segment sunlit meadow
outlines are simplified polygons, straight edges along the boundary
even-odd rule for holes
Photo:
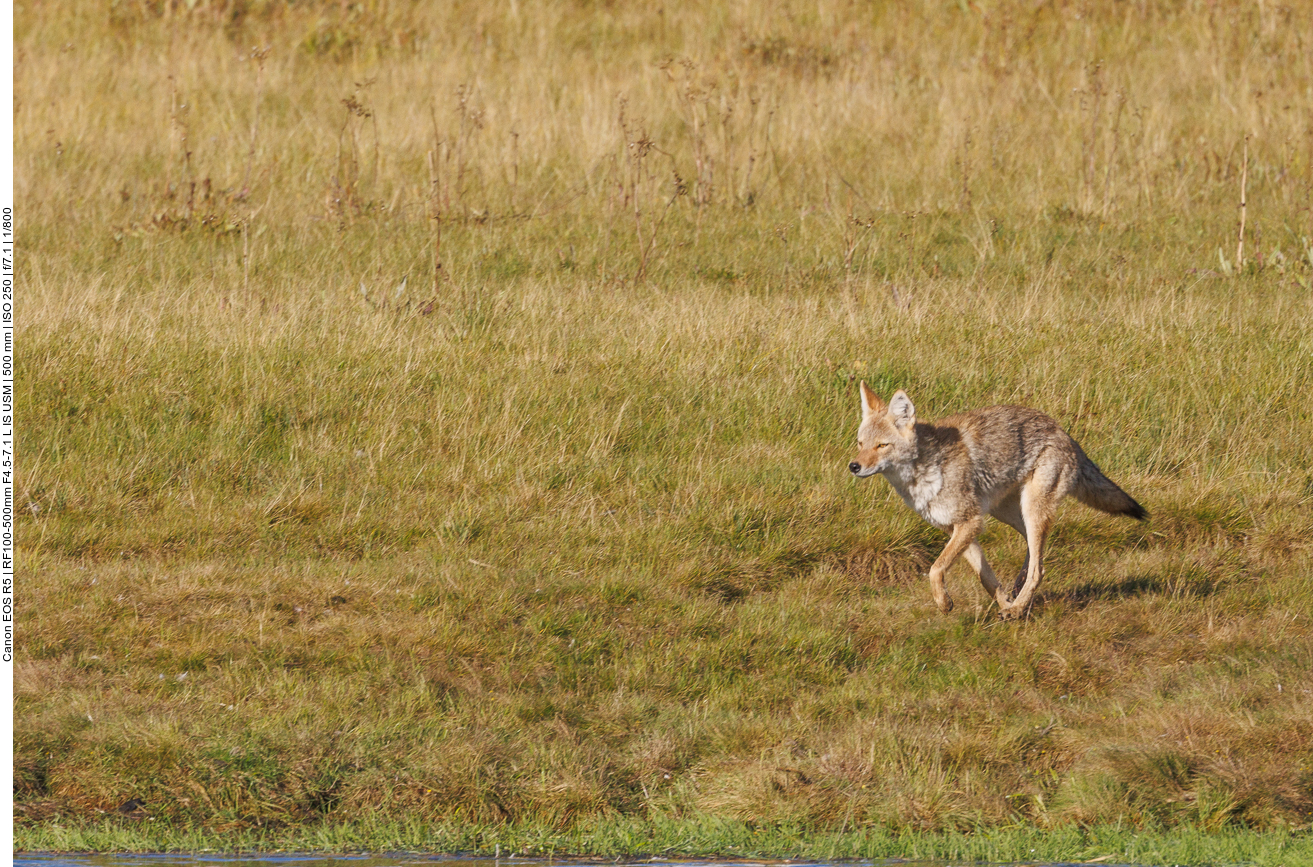
[[[300,2],[264,0],[75,3],[15,3],[15,177],[21,282],[18,310],[19,558],[14,760],[19,844],[69,845],[68,829],[151,834],[322,833],[367,821],[486,830],[487,837],[418,835],[412,845],[483,847],[502,829],[535,827],[566,835],[603,824],[651,829],[714,822],[776,834],[773,852],[815,835],[1046,833],[1088,846],[1100,830],[1307,834],[1313,815],[1313,59],[1305,3],[980,3]],[[922,575],[944,542],[880,481],[849,477],[861,378],[884,394],[903,387],[926,419],[994,403],[1025,403],[1051,413],[1152,516],[1143,526],[1068,504],[1053,535],[1041,597],[1029,621],[1002,624],[965,565],[949,576],[958,610],[939,616]],[[1020,567],[1021,539],[995,526],[983,540],[1001,575]]]

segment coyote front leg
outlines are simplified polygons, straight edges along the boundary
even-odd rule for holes
[[[964,551],[963,555],[976,572],[987,594],[993,598],[1002,610],[1006,608],[1011,604],[1011,598],[998,580],[984,556],[983,549],[978,541],[974,540]]]
[[[968,561],[976,568],[975,552],[979,552],[979,562],[987,571],[983,572],[977,569],[983,583],[986,573],[997,588],[998,583],[992,572],[984,562],[983,553],[975,540],[983,528],[984,520],[981,516],[954,525],[950,539],[944,549],[929,570],[929,578],[931,589],[936,605],[942,613],[949,613],[954,607],[953,600],[946,590],[944,580],[947,573],[958,557],[974,546],[975,551],[968,555]]]

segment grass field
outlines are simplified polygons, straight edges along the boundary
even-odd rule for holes
[[[325,2],[251,1],[15,4],[18,296],[18,652],[15,671],[16,836],[21,847],[217,847],[260,839],[486,848],[489,841],[548,851],[717,851],[754,832],[773,842],[752,851],[877,856],[876,840],[962,840],[961,857],[1026,857],[989,839],[1047,840],[1054,857],[1095,857],[1100,834],[1221,841],[1214,854],[1135,856],[1293,864],[1313,825],[1313,97],[1307,8],[1299,4],[937,3]],[[964,565],[949,576],[956,612],[936,614],[923,574],[944,542],[880,481],[849,477],[861,378],[884,394],[904,387],[926,419],[994,403],[1024,403],[1051,413],[1152,516],[1143,526],[1068,505],[1053,536],[1040,600],[1029,621],[1002,624]],[[1025,550],[1011,530],[990,528],[983,543],[1000,576],[1019,568]]]

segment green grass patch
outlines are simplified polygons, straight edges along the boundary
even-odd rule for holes
[[[1045,863],[1187,864],[1251,864],[1261,867],[1300,863],[1309,858],[1309,838],[1289,833],[1235,830],[1207,833],[1196,830],[1131,830],[1110,826],[1042,831],[1022,828],[989,830],[975,833],[896,833],[878,829],[818,834],[787,826],[721,820],[710,816],[658,817],[648,820],[594,820],[567,830],[528,825],[494,826],[429,824],[418,822],[363,821],[274,832],[247,830],[223,835],[122,821],[80,828],[23,829],[17,835],[17,851],[99,851],[103,853],[219,853],[246,854],[315,851],[322,853],[427,853],[435,851],[483,856],[623,858],[785,858],[807,860],[914,860],[918,862]]]
[[[1207,833],[1192,830],[1162,831],[1099,827],[1042,832],[1024,828],[1000,829],[974,833],[895,833],[879,830],[812,835],[796,827],[728,821],[705,815],[677,819],[659,817],[646,821],[615,819],[589,822],[568,831],[536,826],[479,826],[369,821],[284,832],[245,830],[220,837],[195,830],[156,828],[124,822],[79,828],[58,827],[18,833],[17,851],[50,851],[235,853],[306,852],[461,852],[472,856],[630,858],[786,858],[812,861],[887,860],[1010,863],[1086,862],[1146,865],[1281,865],[1304,862],[1310,855],[1309,839],[1284,832],[1230,831]]]

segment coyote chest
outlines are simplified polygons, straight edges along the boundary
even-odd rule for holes
[[[939,467],[922,468],[919,472],[908,472],[909,468],[894,466],[884,472],[885,477],[904,502],[924,519],[939,529],[951,529],[954,515],[948,504],[938,498],[944,486],[944,475]]]

